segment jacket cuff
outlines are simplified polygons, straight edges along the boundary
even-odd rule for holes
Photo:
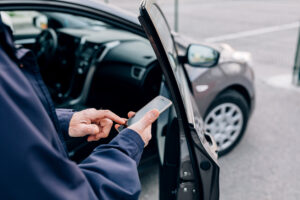
[[[127,128],[122,131],[108,144],[109,146],[117,148],[128,155],[130,157],[136,161],[137,164],[137,166],[141,158],[143,152],[144,146],[145,145],[142,139],[138,133],[130,129]]]
[[[65,140],[69,138],[70,138],[68,133],[69,125],[71,119],[74,113],[72,109],[56,109],[56,113],[58,118],[61,130]]]

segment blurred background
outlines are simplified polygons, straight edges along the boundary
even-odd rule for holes
[[[252,67],[255,73],[256,101],[256,107],[248,125],[247,130],[242,140],[233,151],[219,159],[221,171],[220,180],[220,199],[227,200],[245,200],[260,199],[269,200],[284,199],[295,200],[300,199],[300,159],[297,155],[300,151],[300,86],[292,85],[293,68],[295,64],[295,58],[298,41],[300,14],[300,0],[269,0],[265,1],[257,0],[158,0],[158,1],[172,28],[176,31],[199,42],[216,43],[227,43],[237,50],[252,53]],[[158,171],[157,164],[153,164],[140,173],[143,187],[141,199],[158,199]],[[140,0],[98,0],[114,5],[138,15]],[[31,24],[33,18],[21,16],[14,16],[15,31],[21,30],[25,24]]]
[[[253,58],[252,67],[255,73],[256,99],[256,108],[251,118],[246,132],[241,142],[233,151],[218,160],[221,169],[220,184],[220,199],[226,200],[255,199],[273,200],[278,199],[300,199],[300,159],[297,155],[300,151],[300,87],[292,86],[292,77],[298,37],[300,14],[300,0],[270,0],[266,1],[256,0],[178,0],[178,19],[177,28],[175,22],[176,0],[159,0],[159,4],[163,10],[172,28],[177,30],[180,34],[190,37],[199,42],[220,43],[227,43],[237,50],[250,52]],[[150,168],[141,174],[143,189],[141,199],[158,199],[158,171],[155,166]],[[139,0],[107,0],[107,2],[134,13],[138,15]]]

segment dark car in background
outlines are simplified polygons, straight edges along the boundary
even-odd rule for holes
[[[255,103],[254,72],[251,67],[252,61],[251,54],[245,52],[237,51],[227,44],[210,44],[200,43],[204,46],[212,48],[216,50],[220,53],[220,58],[218,64],[213,67],[207,68],[203,66],[197,67],[186,64],[184,65],[191,83],[192,90],[200,112],[204,119],[205,127],[206,132],[210,133],[215,139],[218,146],[219,157],[229,152],[238,144],[246,130],[248,122],[255,107]],[[177,42],[178,49],[184,54],[189,44],[198,43],[193,40],[177,34],[173,34]]]
[[[144,1],[141,5],[139,18],[106,4],[93,1],[73,0],[55,1],[39,0],[11,1],[0,1],[2,13],[13,29],[15,42],[18,46],[32,49],[37,56],[42,76],[57,107],[69,108],[79,110],[91,107],[109,109],[124,117],[129,110],[136,111],[157,95],[165,96],[173,101],[173,106],[161,115],[153,127],[153,139],[144,153],[145,160],[154,154],[158,155],[160,163],[160,199],[219,199],[219,167],[217,163],[217,149],[220,155],[227,153],[239,142],[246,128],[247,123],[254,106],[253,72],[249,66],[247,54],[235,51],[225,44],[217,45],[192,44],[178,34],[172,33],[159,7],[153,1]],[[99,143],[88,143],[83,139],[69,139],[67,144],[70,158],[77,162],[85,158]],[[99,142],[108,142],[111,138]],[[115,134],[112,130],[111,137]]]

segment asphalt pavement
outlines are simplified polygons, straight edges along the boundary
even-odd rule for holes
[[[239,145],[229,154],[219,159],[221,169],[220,182],[220,196],[222,200],[251,200],[255,199],[270,200],[295,200],[300,199],[300,159],[297,155],[300,151],[300,122],[300,88],[294,87],[290,84],[296,46],[300,15],[300,0],[270,0],[266,1],[252,0],[179,0],[179,32],[200,41],[228,43],[236,49],[252,53],[253,61],[253,67],[256,77],[256,107],[244,137]],[[143,190],[140,199],[158,199],[158,167],[154,165],[141,175]],[[124,1],[110,0],[109,2],[136,13],[138,12],[139,0],[128,0]],[[161,1],[161,5],[172,27],[174,18],[174,1],[168,0]]]

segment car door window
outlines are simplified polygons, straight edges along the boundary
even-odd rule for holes
[[[151,15],[153,23],[157,25],[156,29],[160,31],[157,32],[162,42],[162,44],[164,48],[167,53],[169,62],[170,62],[172,68],[176,71],[177,66],[178,62],[177,57],[176,48],[175,48],[173,39],[171,35],[170,29],[168,23],[164,17],[162,17],[160,8],[155,4],[151,7]]]

